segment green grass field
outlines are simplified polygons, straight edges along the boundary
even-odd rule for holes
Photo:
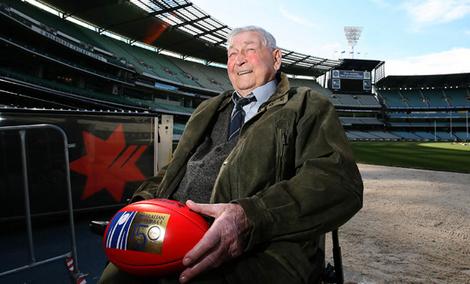
[[[435,142],[351,142],[356,160],[359,163],[393,166],[412,168],[446,171],[470,173],[470,144],[466,145],[449,143]]]

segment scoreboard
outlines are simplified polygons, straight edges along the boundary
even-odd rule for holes
[[[342,70],[335,69],[330,71],[330,75],[329,86],[333,91],[349,93],[371,93],[371,72],[369,71]]]

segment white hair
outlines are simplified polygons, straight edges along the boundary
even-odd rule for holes
[[[236,28],[232,30],[229,34],[227,38],[227,48],[229,48],[231,44],[233,37],[241,33],[246,32],[257,32],[262,38],[262,43],[267,47],[273,50],[277,48],[276,43],[276,41],[273,35],[264,29],[260,27],[251,25],[252,26],[248,26]]]

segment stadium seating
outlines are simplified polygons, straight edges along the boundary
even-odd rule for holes
[[[460,88],[458,89],[446,89],[445,92],[446,96],[449,98],[450,104],[451,106],[458,107],[470,107],[470,89],[468,88]]]
[[[231,88],[231,86],[227,76],[226,75],[226,70],[221,68],[206,66],[199,63],[181,60],[181,59],[167,57],[184,73],[184,76],[186,76],[197,82],[201,87],[212,90],[221,91],[226,90]]]
[[[379,139],[386,140],[399,140],[400,138],[400,137],[393,134],[389,132],[373,130],[368,130],[370,131],[366,131],[371,135],[373,135],[379,138]]]
[[[291,78],[290,81],[290,85],[293,87],[302,87],[300,86],[308,87],[324,95],[328,95],[331,93],[328,89],[328,92],[325,92],[327,89],[324,88],[314,80],[305,79]]]
[[[330,100],[335,106],[351,107],[362,108],[380,108],[382,107],[377,99],[373,95],[361,94],[354,95],[350,94],[339,94],[335,93],[329,94],[322,91]],[[306,83],[304,86],[308,86]]]
[[[391,131],[390,133],[396,136],[401,138],[403,140],[422,140],[423,138],[419,136],[417,136],[414,132],[402,131]]]
[[[351,95],[337,94],[336,95],[338,99],[341,103],[342,105],[347,106],[359,106],[359,103],[355,97]]]
[[[461,141],[465,141],[469,142],[470,140],[470,133],[468,133],[464,131],[456,131],[458,132],[454,132],[454,135]]]
[[[381,106],[379,102],[375,96],[371,95],[356,95],[358,100],[359,104],[360,105],[364,107],[369,107],[373,108],[376,107],[381,108]]]
[[[71,50],[79,47],[106,59],[106,62],[119,66],[123,70],[131,72],[130,81],[130,85],[138,85],[142,89],[122,88],[118,95],[83,87],[76,87],[50,80],[38,78],[4,66],[0,67],[0,75],[80,96],[100,100],[140,107],[159,112],[181,115],[187,118],[201,100],[231,88],[225,69],[169,56],[105,36],[97,32],[87,29],[18,1],[6,0],[5,4],[20,12],[9,15],[27,26],[39,28],[52,34],[69,43]],[[355,94],[335,93],[319,85],[316,81],[294,76],[290,80],[291,86],[307,86],[328,98],[339,109],[341,122],[345,128],[348,138],[354,140],[435,140],[444,141],[463,140],[467,138],[467,133],[463,131],[466,126],[466,110],[470,109],[470,88],[466,85],[455,87],[441,87],[411,88],[403,86],[397,86],[391,89],[378,89],[377,94]],[[115,76],[118,72],[113,68],[108,75],[93,69],[93,64],[86,65],[81,62],[74,62],[62,56],[68,52],[65,44],[63,54],[50,54],[39,46],[34,49],[28,45],[28,41],[21,42],[15,39],[8,39],[10,45],[18,45],[18,48],[45,58],[52,62],[75,69],[96,77],[97,86],[105,80],[115,81],[123,85],[129,82]],[[180,136],[185,126],[178,122],[175,126],[175,134]],[[36,37],[39,35],[32,31]]]
[[[406,113],[398,112],[388,113],[387,116],[391,119],[429,119],[433,120],[440,119],[461,119],[466,117],[466,112],[459,112],[455,111],[447,112],[426,111],[424,112],[414,112]]]
[[[343,125],[384,125],[384,122],[374,117],[340,117],[340,120]]]
[[[378,91],[378,93],[382,98],[385,105],[389,108],[405,108],[409,107],[404,97],[402,97],[398,91],[382,90],[384,91]]]
[[[468,88],[450,89],[444,89],[439,89],[410,90],[402,91],[379,90],[378,93],[383,99],[386,106],[390,108],[441,108],[464,107],[470,107],[470,91]]]
[[[41,86],[65,92],[82,96],[86,98],[90,98],[100,100],[104,102],[108,101],[120,104],[143,107],[143,105],[139,104],[127,97],[115,96],[98,92],[88,89],[83,89],[74,87],[54,81],[47,80],[32,76],[6,69],[0,67],[0,75],[5,76]]]
[[[456,136],[454,132],[450,133],[451,132],[437,131],[436,132],[430,131],[416,131],[414,132],[417,136],[421,137],[426,140],[433,141],[449,141],[464,140],[460,138],[458,137],[460,136]],[[463,132],[459,132],[460,134]]]
[[[430,89],[432,90],[422,91],[425,95],[427,99],[429,106],[429,107],[433,107],[444,108],[449,107],[444,91],[445,90],[438,90]]]
[[[421,108],[425,108],[429,107],[428,103],[425,98],[419,90],[406,90],[402,91],[398,91],[400,95],[404,98],[407,105],[409,107]]]
[[[96,99],[102,101],[108,101],[126,105],[141,107],[157,111],[161,111],[169,113],[177,113],[186,115],[190,115],[194,109],[183,107],[169,101],[157,100],[153,101],[127,97],[123,96],[114,96],[86,89],[77,88],[72,86],[52,81],[42,79],[32,76],[2,68],[0,68],[0,75],[1,75],[16,79],[30,83],[69,93],[74,94],[88,98]]]
[[[385,139],[377,135],[373,134],[368,131],[352,130],[348,130],[347,132],[347,136],[355,137],[355,140],[383,140]]]
[[[333,94],[332,94],[328,96],[329,100],[336,106],[343,105],[342,101],[340,99],[337,95]]]
[[[40,56],[51,61],[54,61],[67,66],[86,73],[91,74],[102,77],[102,78],[117,81],[123,84],[127,84],[129,83],[116,76],[112,74],[108,73],[101,72],[95,68],[93,68],[83,65],[76,61],[70,61],[69,59],[60,57],[54,54],[51,54],[41,48],[29,46],[21,42],[18,42],[12,39],[7,39],[0,37],[0,41],[16,47],[25,51],[28,51],[36,56]]]
[[[428,140],[432,141],[436,139],[437,140],[433,132],[429,131],[415,131],[414,134],[421,138],[423,140]]]

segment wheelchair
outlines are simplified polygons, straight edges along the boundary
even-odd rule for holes
[[[332,236],[332,244],[333,264],[328,263],[324,266],[324,270],[321,277],[322,283],[329,283],[344,284],[344,278],[342,260],[341,248],[339,244],[338,228],[330,232]],[[110,221],[90,221],[89,226],[90,230],[94,233],[103,236],[106,228]],[[323,235],[321,242],[322,246],[322,250],[325,251],[325,235]]]

